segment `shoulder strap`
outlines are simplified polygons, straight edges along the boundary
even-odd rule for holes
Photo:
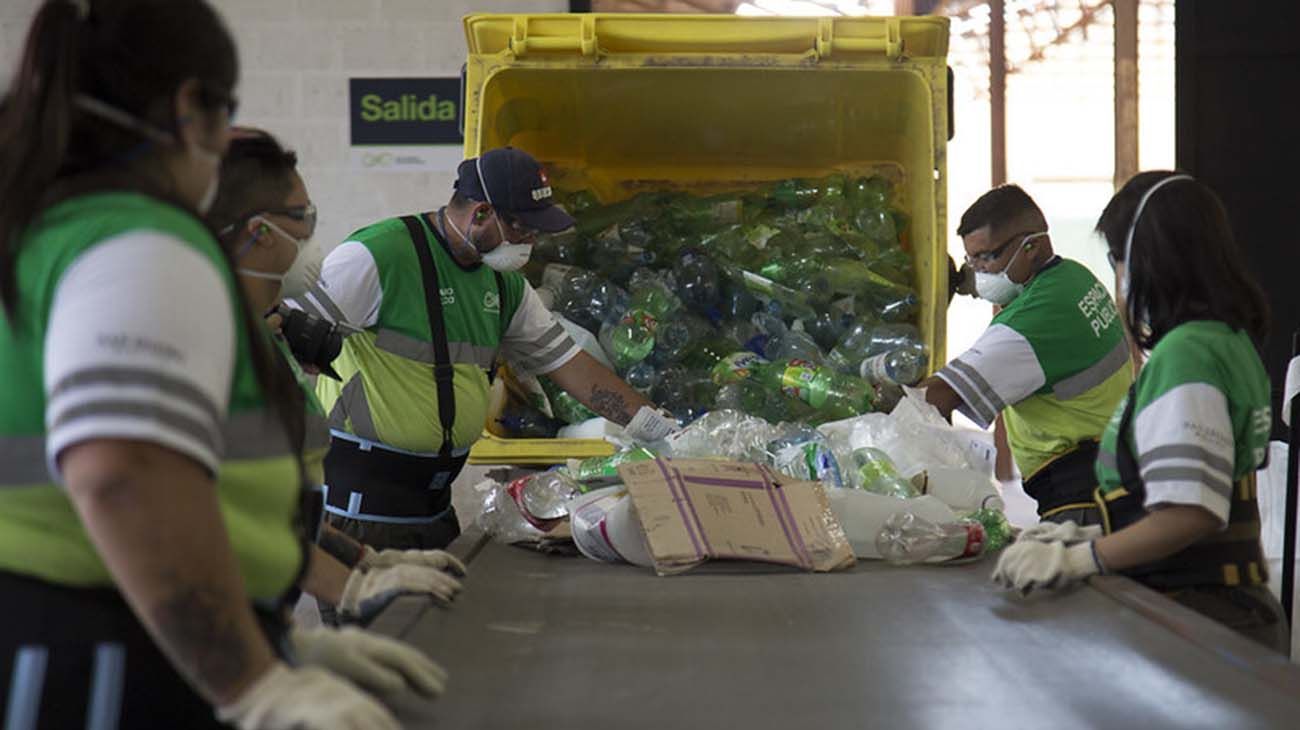
[[[453,384],[453,372],[443,314],[438,274],[430,249],[428,238],[424,227],[417,216],[403,216],[401,220],[407,229],[420,264],[431,338],[434,351],[433,375],[437,388],[439,420],[443,433],[443,440],[440,450],[441,456],[449,456],[453,448],[452,436],[455,419],[455,400]]]

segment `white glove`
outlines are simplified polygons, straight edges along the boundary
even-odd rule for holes
[[[1068,546],[1062,542],[1041,542],[1030,540],[1017,542],[1004,550],[992,575],[992,580],[1006,589],[1014,590],[1026,595],[1037,589],[1061,589],[1083,580],[1090,576],[1103,572],[1091,541]]]
[[[418,565],[398,564],[393,566],[368,570],[354,569],[345,584],[342,597],[337,608],[340,617],[353,621],[367,622],[379,613],[396,598],[402,595],[421,594],[428,595],[446,606],[461,589],[461,584],[457,579],[439,569]]]
[[[1058,542],[1064,542],[1067,546],[1093,540],[1102,536],[1102,528],[1096,525],[1080,526],[1071,520],[1063,523],[1045,521],[1021,531],[1017,541]]]
[[[668,415],[649,406],[642,406],[634,416],[632,420],[624,427],[624,434],[628,438],[641,443],[651,443],[661,440],[670,433],[678,429],[678,425],[675,419]]]
[[[292,669],[278,662],[233,702],[217,708],[216,715],[219,720],[244,730],[401,730],[401,726],[393,715],[377,701],[354,686],[323,670],[314,668]]]
[[[1290,420],[1291,401],[1300,391],[1300,356],[1291,360],[1288,367],[1284,383],[1284,391],[1281,403],[1281,414],[1284,424],[1289,427],[1291,425]]]
[[[288,637],[295,656],[301,665],[319,666],[349,680],[372,694],[382,697],[393,695],[408,687],[425,697],[436,697],[444,691],[448,673],[420,651],[405,643],[353,627],[339,628],[294,629]]]
[[[423,566],[463,576],[467,573],[466,566],[455,556],[441,550],[406,550],[386,549],[378,552],[366,545],[363,555],[355,568],[365,571],[391,567],[401,564]]]

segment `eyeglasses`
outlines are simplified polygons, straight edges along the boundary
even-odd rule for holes
[[[534,238],[540,234],[538,229],[527,226],[517,219],[501,212],[497,211],[498,218],[515,234],[520,238],[525,239]]]
[[[307,229],[306,237],[312,236],[315,232],[317,221],[317,209],[311,202],[304,205],[275,209],[264,210],[246,217],[250,218],[256,215],[279,215],[304,224]]]
[[[1032,239],[1047,234],[1046,230],[1041,232],[1020,232],[1015,234],[1002,244],[994,249],[973,254],[965,255],[965,262],[974,267],[986,267],[995,263],[1005,254],[1009,247],[1018,242],[1022,245]]]

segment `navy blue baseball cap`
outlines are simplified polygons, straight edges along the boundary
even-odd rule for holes
[[[479,157],[465,160],[459,165],[455,189],[469,199],[490,204],[496,210],[534,229],[548,233],[563,231],[574,225],[574,219],[554,203],[552,189],[544,169],[530,154],[512,147],[491,149]]]

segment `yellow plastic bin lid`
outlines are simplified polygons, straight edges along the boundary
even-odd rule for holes
[[[588,439],[513,439],[497,437],[485,431],[480,440],[470,449],[468,464],[548,465],[565,463],[569,459],[580,459],[612,455],[615,451],[614,445],[604,440]]]

